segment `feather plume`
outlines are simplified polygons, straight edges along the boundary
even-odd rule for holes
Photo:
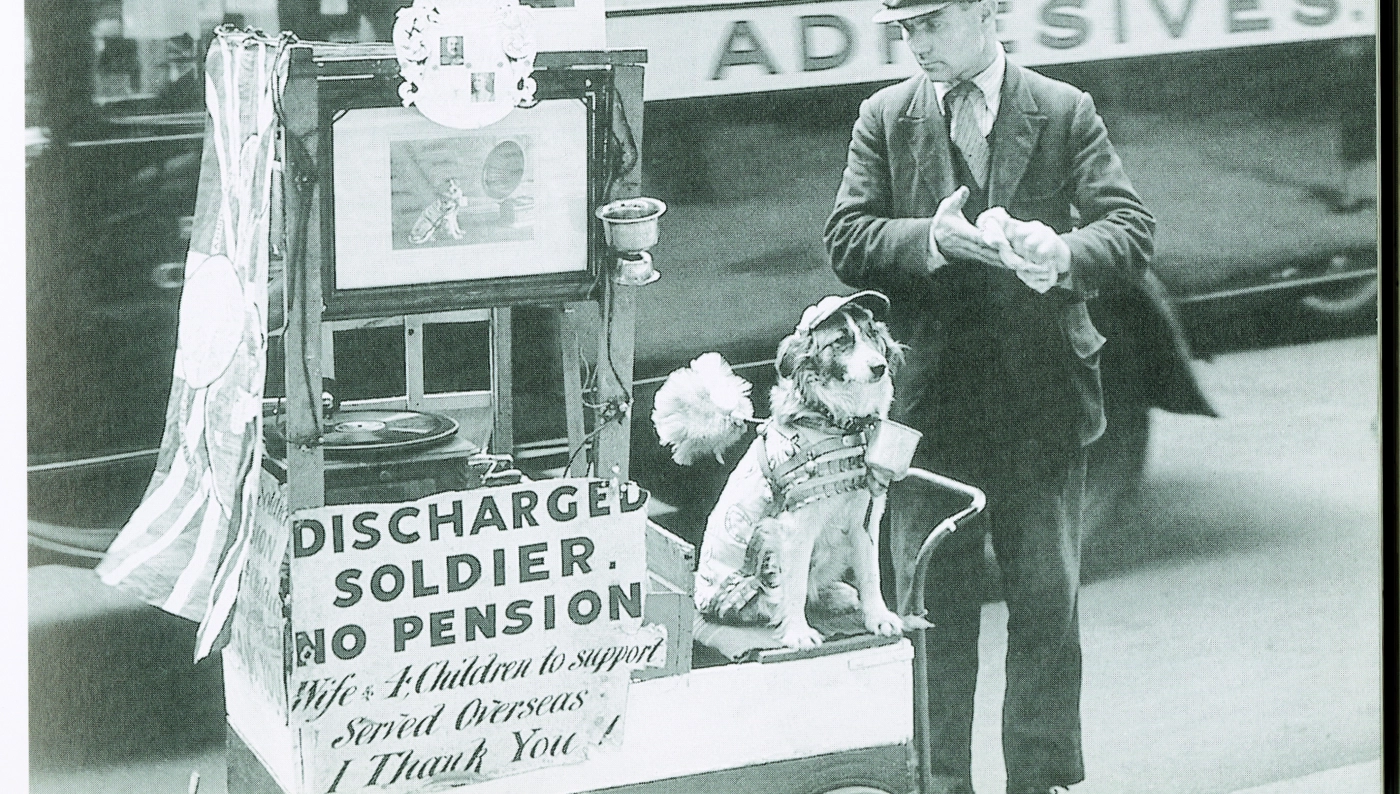
[[[717,352],[701,354],[689,366],[670,373],[656,394],[652,420],[661,443],[672,448],[672,458],[677,464],[688,465],[703,455],[712,455],[723,464],[722,452],[741,438],[753,416],[754,410],[749,395],[753,385],[734,374],[730,366]]]

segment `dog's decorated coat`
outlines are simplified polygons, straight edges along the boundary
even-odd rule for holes
[[[863,461],[867,436],[864,430],[806,439],[799,433],[789,436],[769,421],[762,428],[731,476],[709,520],[697,574],[695,600],[702,617],[719,623],[766,624],[773,613],[754,601],[764,595],[771,597],[780,583],[782,539],[763,520],[819,500],[864,489],[881,494],[885,486],[870,476]]]

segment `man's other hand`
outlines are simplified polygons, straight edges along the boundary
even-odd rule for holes
[[[1068,272],[1070,268],[1070,249],[1057,232],[1042,222],[1033,220],[1008,225],[1005,231],[1013,249],[1024,257],[1048,269],[1052,269],[1055,276]]]
[[[970,260],[997,267],[1003,266],[997,249],[984,242],[982,233],[964,216],[963,209],[970,192],[967,186],[963,186],[941,202],[932,220],[931,237],[938,250],[946,260]]]

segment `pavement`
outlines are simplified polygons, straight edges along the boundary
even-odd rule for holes
[[[1364,792],[1381,792],[1382,778],[1381,760],[1375,761],[1355,764],[1312,774],[1289,780],[1238,790],[1234,794],[1360,794]]]
[[[98,769],[145,758],[168,759],[222,745],[223,695],[221,661],[217,656],[193,664],[195,624],[146,604],[124,592],[102,584],[91,569],[48,564],[29,569],[29,766],[35,772]]]
[[[1379,456],[1375,427],[1378,366],[1374,336],[1218,355],[1196,369],[1221,415],[1219,419],[1156,413],[1146,475],[1135,516],[1085,541],[1081,600],[1085,683],[1082,703],[1087,779],[1074,794],[1216,794],[1287,782],[1342,794],[1378,794],[1379,784],[1326,788],[1331,779],[1309,780],[1319,773],[1381,758]],[[1000,603],[984,607],[982,657],[974,738],[974,781],[979,792],[997,792],[1003,778],[998,740],[1006,611]]]

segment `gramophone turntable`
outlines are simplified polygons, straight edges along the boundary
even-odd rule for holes
[[[448,415],[399,409],[351,407],[331,410],[324,416],[321,446],[325,452],[326,504],[410,501],[437,492],[516,483],[521,477],[510,456],[485,453],[484,445],[490,431],[490,416],[483,416],[478,422],[469,417],[465,424]],[[287,478],[285,416],[274,412],[264,417],[264,434],[267,452],[264,466],[284,483]]]

